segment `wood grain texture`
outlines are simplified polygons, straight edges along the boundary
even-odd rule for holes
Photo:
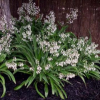
[[[0,0],[0,21],[2,16],[3,17],[5,14],[7,22],[8,23],[8,27],[10,27],[10,22],[9,24],[11,17],[11,16],[9,4],[9,0]],[[0,24],[0,30],[2,30],[2,26]]]
[[[64,22],[66,21],[66,13],[69,13],[70,12],[70,8],[77,8],[79,12],[78,11],[78,16],[77,20],[74,21],[74,23],[70,24],[68,30],[69,31],[70,31],[74,32],[77,36],[78,37],[85,36],[89,36],[89,30],[91,33],[93,41],[99,44],[99,50],[100,48],[100,38],[99,40],[100,36],[100,0],[32,0],[37,3],[37,6],[38,4],[41,10],[41,11],[39,12],[44,14],[44,16],[50,12],[48,11],[52,11],[53,10],[55,12],[56,18],[57,21]],[[10,3],[11,12],[14,17],[18,17],[17,12],[18,7],[22,5],[23,2],[27,2],[30,0],[10,0],[11,5]]]

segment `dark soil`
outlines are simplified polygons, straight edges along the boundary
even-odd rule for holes
[[[66,82],[64,89],[66,92],[68,96],[69,97],[65,100],[100,100],[100,81],[98,81],[94,79],[86,79],[86,88],[85,86],[81,79],[77,77],[73,79],[70,79],[70,82],[74,85],[67,84]],[[1,99],[0,97],[0,100],[43,100],[45,99],[43,99],[39,96],[34,88],[34,86],[32,85],[28,88],[24,87],[17,91],[14,91],[14,87],[20,84],[22,81],[23,80],[27,78],[28,77],[22,74],[18,74],[14,77],[16,77],[17,84],[16,85],[12,82],[7,79],[9,78],[6,78],[6,85],[7,91],[5,97]],[[54,95],[54,97],[50,92],[49,95],[45,100],[57,100],[61,100],[60,97],[58,97]],[[43,91],[43,85],[41,84],[39,84],[40,91],[44,92]],[[2,87],[0,83],[0,96],[2,92]]]

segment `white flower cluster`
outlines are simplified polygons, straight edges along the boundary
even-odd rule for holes
[[[21,7],[19,8],[18,9],[18,14],[21,15],[27,15],[27,16],[26,19],[27,17],[29,21],[31,19],[28,15],[33,16],[37,16],[35,15],[39,14],[40,10],[39,7],[37,7],[35,3],[32,2],[32,0],[29,0],[29,3],[23,3]]]
[[[3,52],[10,53],[10,47],[12,39],[11,40],[11,36],[8,32],[6,35],[5,33],[5,37],[4,35],[0,40],[0,53]]]
[[[60,44],[59,46],[57,42],[51,42],[51,44],[49,48],[50,52],[50,54],[53,54],[53,56],[57,56],[58,57],[59,56],[59,52],[58,51],[60,48]]]
[[[23,62],[19,62],[18,65],[20,68],[21,69],[23,70],[24,69],[24,65]]]
[[[11,21],[7,22],[7,18],[5,14],[4,17],[3,15],[0,21],[0,22],[2,29],[1,28],[2,32],[10,31],[8,32],[12,34],[12,32],[13,34],[15,30],[18,30],[16,29],[18,28],[14,27],[15,23],[15,19],[14,18],[10,19],[9,20]]]
[[[35,71],[34,70],[31,66],[29,70],[31,71]]]
[[[17,70],[17,63],[13,62],[6,62],[6,66],[9,68],[14,69],[12,70]]]
[[[78,39],[78,42],[76,48],[81,51],[82,51],[84,46],[85,46],[85,42],[86,43],[84,39]]]
[[[77,15],[78,9],[74,9],[73,8],[69,9],[71,10],[69,15],[67,12],[66,17],[68,20],[69,25],[70,24],[74,22],[73,21],[77,19],[78,13]]]
[[[50,66],[51,68],[50,64],[48,64],[45,66],[45,70],[49,70]]]
[[[80,51],[84,51],[84,47],[85,47],[88,41],[88,37],[86,36],[85,38],[73,39],[74,44],[70,46],[73,48],[75,48]],[[74,42],[78,41],[77,42],[77,43]],[[74,45],[75,43],[76,45],[77,46]]]
[[[8,69],[9,68],[10,68],[14,70],[14,71],[18,69],[17,68],[19,65],[20,69],[24,69],[24,67],[22,66],[24,66],[23,62],[17,62],[17,58],[15,57],[14,56],[12,62],[7,62],[5,63]]]
[[[56,62],[57,66],[62,66],[63,68],[64,64],[66,67],[68,64],[73,66],[77,66],[75,65],[79,62],[78,61],[80,55],[77,50],[73,49],[67,49],[69,50],[64,51],[66,50],[62,50],[61,53],[61,54],[67,58],[65,61],[57,62],[57,64]]]
[[[51,42],[48,42],[44,40],[45,41],[39,41],[40,47],[43,51],[44,52],[48,52],[46,51],[50,52],[50,54],[54,55],[52,56],[57,56],[58,57],[59,56],[59,52],[58,51],[60,47],[61,46],[57,44],[59,43],[55,41]]]
[[[93,41],[91,44],[87,44],[88,40],[88,37],[84,37],[86,38],[82,38],[78,39],[78,41],[75,46],[74,43],[75,45],[76,40],[72,42],[74,42],[73,46],[72,44],[71,47],[77,49],[75,50],[83,51],[85,55],[91,56],[89,55],[95,54],[97,58],[98,56],[98,55],[100,52],[100,50],[95,49],[98,47],[98,44],[95,44]]]
[[[75,77],[75,74],[71,73],[69,73],[68,75],[67,73],[66,80],[70,80],[68,79],[73,78]]]
[[[22,27],[25,29],[23,30],[27,30],[26,31],[22,33],[23,39],[22,37],[23,41],[27,41],[27,39],[31,41],[32,41],[32,33],[30,23],[29,25]]]
[[[41,73],[42,68],[39,63],[39,60],[37,59],[36,58],[35,62],[37,66],[37,71],[36,72],[37,74]],[[34,70],[33,69],[33,71],[34,71]]]
[[[18,65],[21,67],[25,66],[24,65],[21,61]]]
[[[55,23],[55,15],[53,11],[50,11],[49,16],[48,14],[44,20],[44,24],[45,23],[49,24],[46,31],[48,32],[48,35],[51,35],[56,31],[57,27]]]
[[[60,80],[61,79],[66,78],[66,80],[70,80],[68,79],[73,78],[75,77],[75,74],[71,73],[66,74],[68,75],[63,75],[61,72],[59,75]]]
[[[37,59],[36,58],[35,62],[38,66],[39,64],[39,60]]]
[[[13,32],[13,35],[16,30],[18,33],[18,29],[14,26],[16,22],[16,18],[11,18],[9,24],[10,22],[10,26],[9,30],[12,35]]]
[[[38,64],[36,73],[39,74],[41,72],[42,68],[42,66],[41,68]]]
[[[31,16],[30,18],[29,15],[27,15],[24,17],[26,21],[27,20],[29,22],[33,21],[32,20]],[[20,15],[19,20],[21,20],[22,19]]]
[[[68,34],[62,33],[60,34],[59,35],[59,36],[61,39],[63,43],[66,39],[67,37],[68,39],[70,35]],[[59,41],[59,43],[60,43],[60,42]]]
[[[5,29],[9,28],[8,27],[6,15],[5,15],[1,17],[0,24],[2,28],[2,32],[5,32]]]
[[[91,43],[89,46],[88,44],[84,52],[86,56],[87,55],[95,54],[95,55],[100,53],[100,50],[96,50],[96,49],[98,46],[98,44],[93,43],[95,42]]]
[[[48,61],[50,61],[54,59],[50,57],[49,58],[48,56]]]
[[[87,61],[85,61],[84,66],[85,70],[84,68],[84,73],[88,72],[89,71],[95,71],[97,69],[94,67],[94,63],[92,62],[91,64],[87,64]]]
[[[65,78],[64,77],[64,76],[61,72],[59,75],[60,80],[61,79]]]

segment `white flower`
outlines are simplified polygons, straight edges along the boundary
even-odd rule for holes
[[[75,74],[71,73],[69,73],[68,75],[67,73],[66,80],[69,80],[69,78],[74,78],[75,76]]]
[[[57,67],[59,64],[57,61],[56,63]]]
[[[37,70],[36,73],[38,74],[42,71],[39,70]]]
[[[41,70],[43,69],[39,66],[38,65],[37,70]]]
[[[41,71],[42,69],[38,64],[36,73],[39,74]]]
[[[0,54],[3,50],[3,52],[10,53],[10,47],[12,39],[11,40],[11,36],[8,32],[7,34],[3,34],[5,35],[0,39]]]
[[[78,13],[77,15],[78,9],[75,9],[71,8],[71,10],[70,14],[66,14],[66,18],[68,19],[68,23],[70,24],[73,23],[74,20],[77,19]]]
[[[50,11],[49,15],[45,17],[47,18],[45,20],[44,18],[44,23],[48,23],[49,24],[47,28],[47,31],[45,31],[49,34],[47,35],[53,35],[51,34],[55,32],[57,28],[55,22],[55,17],[54,12]]]
[[[31,66],[29,69],[30,71],[34,71],[34,70]]]
[[[36,64],[40,65],[39,64],[39,60],[37,59],[35,60]]]
[[[20,64],[19,62],[19,66],[22,67],[25,65],[21,62]]]
[[[31,22],[32,20],[32,18],[27,15],[24,17],[28,22]]]
[[[50,66],[50,64],[49,64],[45,66],[45,70],[49,70]]]
[[[30,31],[31,29],[31,27],[29,23],[27,26],[27,27]]]
[[[31,35],[31,31],[26,31],[26,33],[29,37]]]
[[[61,62],[60,61],[59,66],[62,66],[63,68],[63,62]]]
[[[75,67],[77,65],[74,63],[70,64]]]
[[[88,40],[88,37],[86,35],[85,40]]]
[[[28,37],[27,36],[25,32],[22,33],[23,37],[24,38]]]
[[[68,58],[65,62],[68,64],[71,64],[71,60],[69,59]]]
[[[62,80],[64,76],[61,72],[59,75],[60,80],[61,78]]]
[[[10,64],[10,62],[6,62],[6,66],[9,68],[13,68],[11,69],[16,70],[17,68],[17,64],[15,62],[11,62]]]
[[[84,69],[85,67],[84,71],[85,73],[89,71],[95,71],[96,69],[94,66],[94,62],[93,62],[90,64],[86,63],[88,62],[86,60],[84,63]]]
[[[59,53],[57,53],[54,55],[58,57],[59,55]]]
[[[95,58],[98,58],[100,56],[96,55]]]
[[[13,61],[16,61],[16,57],[13,57]]]
[[[50,57],[48,57],[48,61],[54,60]]]
[[[25,14],[26,15],[37,16],[35,15],[39,14],[40,10],[39,7],[37,7],[35,3],[32,2],[32,0],[30,0],[29,3],[23,3],[22,7],[18,8],[18,13],[20,16]],[[29,17],[28,20],[29,22]]]

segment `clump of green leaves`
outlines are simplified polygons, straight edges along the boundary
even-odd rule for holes
[[[6,92],[6,87],[5,84],[6,86],[4,75],[7,75],[9,79],[13,81],[15,83],[16,83],[15,79],[13,75],[8,69],[5,64],[6,54],[1,54],[0,57],[0,83],[2,84],[3,88],[3,93],[1,97],[5,97],[4,96]]]
[[[97,79],[100,79],[100,73],[99,69],[100,69],[95,63],[99,63],[100,56],[99,58],[100,51],[96,49],[98,45],[94,43],[91,42],[92,38],[88,39],[88,37],[83,38],[83,37],[78,39],[72,32],[66,32],[67,26],[65,25],[60,28],[62,29],[59,29],[57,24],[55,22],[55,16],[54,12],[51,11],[44,19],[39,14],[39,8],[35,6],[35,4],[30,0],[30,1],[27,5],[25,4],[18,10],[19,15],[19,19],[14,21],[13,27],[12,29],[8,31],[11,32],[12,36],[13,37],[6,49],[3,50],[6,52],[10,50],[8,59],[12,59],[2,63],[7,72],[9,71],[10,75],[8,74],[14,82],[14,78],[11,73],[9,70],[11,69],[15,70],[14,71],[14,74],[18,72],[24,73],[28,75],[28,78],[22,82],[19,86],[15,87],[15,91],[25,86],[29,87],[32,83],[34,86],[37,92],[41,97],[45,98],[48,96],[49,92],[49,85],[51,88],[53,96],[54,94],[59,95],[62,99],[67,98],[67,94],[65,92],[63,88],[64,86],[63,82],[65,82],[69,83],[70,78],[74,78],[75,76],[79,76],[83,81],[85,84],[85,80],[84,77],[93,77]],[[41,81],[44,85],[44,94],[41,93],[38,88],[38,83],[40,83]],[[3,76],[1,76],[1,84],[2,82],[5,86],[5,82]],[[8,69],[6,68],[10,68],[8,71]],[[10,38],[9,36],[8,41]],[[7,41],[6,44],[8,43]],[[11,47],[10,49],[8,48]]]

